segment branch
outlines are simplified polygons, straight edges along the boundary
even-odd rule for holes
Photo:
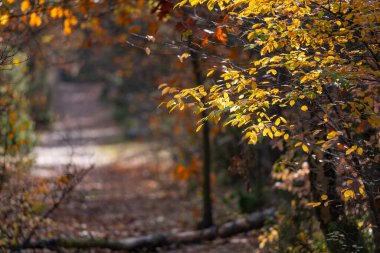
[[[59,238],[28,243],[18,247],[9,248],[13,252],[23,249],[52,249],[54,250],[58,248],[73,249],[80,249],[99,248],[113,250],[133,251],[145,249],[156,249],[156,248],[170,245],[189,244],[213,240],[217,238],[226,238],[241,233],[247,232],[253,229],[258,229],[264,226],[266,220],[272,218],[275,213],[275,208],[269,208],[262,211],[255,212],[243,218],[228,222],[225,223],[220,226],[215,226],[211,228],[173,233],[165,233],[142,236],[123,239],[116,241],[109,241],[105,239],[71,239]]]

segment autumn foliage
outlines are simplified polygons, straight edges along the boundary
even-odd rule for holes
[[[190,103],[197,112],[207,111],[207,116],[199,121],[199,128],[207,121],[221,121],[226,126],[238,127],[250,144],[256,144],[267,138],[271,139],[273,146],[281,147],[284,153],[282,158],[275,166],[277,174],[285,171],[299,171],[303,160],[309,163],[305,166],[310,182],[310,197],[315,200],[304,204],[317,208],[317,217],[328,241],[329,234],[341,231],[334,226],[355,228],[349,220],[363,212],[368,212],[370,218],[366,226],[372,227],[375,245],[379,238],[379,214],[378,203],[379,186],[377,180],[379,176],[379,144],[378,139],[380,123],[379,110],[379,3],[374,1],[217,1],[184,1],[178,3],[177,8],[188,4],[200,9],[203,4],[210,11],[228,17],[228,22],[216,28],[215,39],[232,47],[241,47],[251,56],[245,65],[224,58],[207,76],[216,76],[216,83],[212,85],[199,83],[195,88],[180,90],[167,104],[169,108],[181,108],[189,101],[195,100],[197,105]],[[340,241],[328,243],[329,250],[338,252],[342,247],[351,252],[357,246],[359,252],[365,251],[358,238],[358,234],[348,235]],[[361,203],[359,210],[349,210],[352,202]],[[223,29],[230,30],[229,36],[223,33]],[[330,220],[325,218],[326,212],[331,214]]]
[[[243,140],[260,151],[269,146],[279,152],[279,156],[251,158],[271,161],[271,171],[263,171],[263,175],[271,175],[263,182],[254,181],[269,191],[272,199],[269,203],[278,207],[276,220],[265,226],[259,238],[258,252],[380,252],[380,99],[379,95],[380,67],[380,2],[375,0],[275,0],[222,0],[90,1],[7,0],[2,2],[0,18],[2,66],[12,68],[20,64],[20,53],[30,56],[32,61],[43,58],[43,54],[36,53],[39,44],[69,51],[75,47],[99,53],[100,48],[112,47],[115,65],[111,76],[122,79],[133,75],[143,63],[135,59],[142,56],[136,53],[124,58],[119,53],[126,47],[138,49],[149,63],[159,66],[150,72],[162,96],[161,108],[167,109],[176,119],[170,131],[177,146],[177,162],[173,176],[178,181],[196,180],[199,184],[210,181],[210,171],[219,169],[209,165],[217,160],[210,149],[216,153],[224,147],[210,144],[222,135],[230,135],[230,146]],[[8,77],[0,87],[2,115],[0,119],[3,158],[22,156],[30,150],[33,139],[33,126],[27,114],[25,91],[19,87],[9,85],[12,80]],[[35,197],[22,192],[18,194],[31,210],[39,202],[46,185],[64,194],[72,182],[62,178],[32,186]],[[234,168],[248,181],[257,171],[245,171],[239,167],[250,167],[237,150],[227,150],[229,167]],[[11,230],[11,236],[0,238],[3,244],[19,245],[18,228],[11,228],[13,221],[5,227]],[[203,155],[198,150],[198,131],[203,131]],[[150,121],[159,129],[161,119],[155,118]],[[27,224],[27,231],[33,230],[35,221]],[[154,57],[164,54],[166,64]],[[202,175],[201,156],[207,172]],[[0,176],[10,169],[8,162]],[[0,187],[6,180],[0,177]]]

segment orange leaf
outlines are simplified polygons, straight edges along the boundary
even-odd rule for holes
[[[203,39],[201,43],[201,46],[204,47],[208,45],[209,41],[209,35],[206,35]]]
[[[226,42],[227,44],[227,34],[222,31],[224,30],[220,27],[217,27],[217,29],[215,33],[214,32],[214,37],[219,41],[225,44]]]

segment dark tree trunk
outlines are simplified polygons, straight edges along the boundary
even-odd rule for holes
[[[206,120],[203,127],[203,212],[202,221],[200,225],[201,228],[205,228],[213,226],[212,206],[211,193],[211,184],[210,180],[211,160],[210,158],[211,154],[209,131],[209,124]],[[204,112],[202,112],[202,117],[206,116]]]
[[[344,204],[337,192],[337,178],[335,164],[331,161],[333,157],[322,153],[323,161],[322,163],[314,162],[316,160],[310,159],[311,166],[310,171],[310,179],[312,196],[315,202],[321,201],[319,196],[326,194],[331,201],[326,206],[323,204],[315,208],[316,216],[320,224],[320,228],[324,235],[330,252],[335,253],[366,253],[368,252],[364,245],[360,232],[354,222],[349,220],[344,211]]]
[[[93,238],[86,239],[68,238],[58,238],[31,242],[10,248],[10,252],[19,252],[23,249],[47,249],[56,250],[61,248],[68,249],[86,250],[86,252],[90,249],[103,249],[116,250],[126,252],[148,252],[155,251],[156,249],[172,245],[176,245],[198,243],[205,241],[210,241],[219,238],[226,238],[241,233],[247,232],[253,229],[258,229],[263,227],[267,219],[272,219],[275,214],[275,208],[269,208],[264,210],[253,213],[243,218],[227,222],[219,226],[214,226],[210,228],[199,230],[179,232],[163,233],[122,239],[115,241],[108,241],[107,239]]]
[[[367,201],[370,212],[373,225],[372,231],[373,229],[373,236],[375,248],[375,252],[380,252],[380,198],[376,198],[376,196],[380,196],[380,173],[379,166],[375,165],[371,165],[365,168],[361,168],[357,159],[353,159],[356,167],[356,171],[359,171],[362,180],[364,185],[366,196],[367,194]]]
[[[203,209],[202,220],[199,225],[200,228],[207,228],[213,225],[211,190],[210,174],[211,170],[211,156],[210,139],[210,135],[209,122],[205,121],[202,129],[203,145],[203,192]],[[195,80],[198,86],[202,84],[204,79],[201,68],[199,55],[197,49],[193,46],[191,37],[189,37],[189,43],[191,58]],[[201,113],[202,118],[205,118],[207,115],[206,110]]]

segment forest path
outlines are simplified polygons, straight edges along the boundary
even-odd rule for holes
[[[121,128],[116,125],[112,117],[112,108],[98,100],[101,93],[101,85],[64,83],[60,83],[53,87],[52,96],[52,109],[54,121],[52,129],[41,134],[39,140],[39,146],[35,149],[36,157],[36,164],[39,169],[38,173],[49,173],[46,171],[41,171],[41,169],[62,166],[72,163],[78,166],[85,167],[94,164],[100,165],[110,163],[109,157],[104,155],[98,156],[96,150],[96,146],[100,144],[115,141],[122,139],[122,135]]]
[[[36,163],[33,174],[37,176],[48,177],[64,172],[68,168],[80,169],[96,165],[77,187],[68,201],[62,205],[52,216],[55,226],[52,236],[86,238],[90,237],[116,239],[163,232],[193,229],[196,225],[195,220],[199,220],[200,196],[193,193],[189,194],[187,190],[186,184],[175,182],[171,177],[171,160],[168,152],[157,144],[146,141],[124,141],[122,129],[114,122],[112,106],[102,103],[99,99],[101,92],[101,84],[79,84],[61,83],[53,88],[53,112],[57,117],[52,129],[41,134],[39,146],[35,149]],[[163,252],[211,252],[215,253],[232,252],[252,252],[252,236],[246,236],[242,235],[227,239],[170,249],[162,249]],[[216,210],[218,220],[225,220],[229,215],[219,200]]]

